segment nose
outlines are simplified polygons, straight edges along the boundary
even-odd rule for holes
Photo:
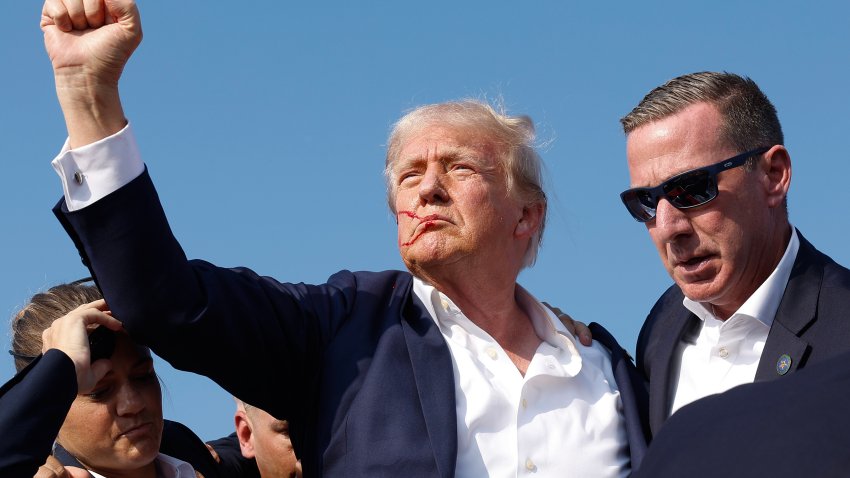
[[[419,196],[421,201],[425,204],[437,204],[446,202],[448,199],[448,194],[444,184],[444,175],[445,173],[443,165],[437,162],[432,162],[427,166],[419,185]]]
[[[116,395],[116,410],[119,416],[137,414],[145,408],[145,403],[141,392],[132,383],[126,383],[121,385]]]
[[[654,221],[654,226],[650,224],[650,228],[654,228],[659,239],[665,243],[672,243],[680,236],[691,234],[693,231],[689,216],[685,211],[677,209],[666,199],[660,198],[656,206],[656,215]]]

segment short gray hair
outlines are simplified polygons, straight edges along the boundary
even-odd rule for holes
[[[721,134],[723,139],[740,151],[752,150],[760,147],[785,144],[782,129],[774,106],[754,81],[749,78],[726,72],[698,72],[677,77],[650,91],[632,111],[620,120],[626,134],[646,124],[671,116],[696,103],[706,102],[715,106],[721,114],[723,124]]]
[[[473,130],[489,139],[498,151],[497,159],[504,174],[508,191],[514,198],[525,204],[541,203],[544,211],[538,231],[532,239],[524,259],[523,266],[528,268],[534,264],[541,241],[546,219],[547,198],[542,185],[542,160],[535,147],[535,131],[533,122],[529,116],[508,116],[501,107],[495,108],[486,102],[473,99],[456,101],[420,106],[409,111],[394,124],[388,140],[386,160],[384,173],[387,185],[387,197],[390,210],[395,214],[395,180],[393,166],[406,141],[413,135],[430,126],[440,125],[459,130]]]

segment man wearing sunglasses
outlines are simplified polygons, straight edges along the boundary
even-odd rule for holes
[[[787,195],[791,178],[791,163],[775,108],[752,80],[728,73],[701,72],[678,77],[651,91],[621,122],[627,135],[627,155],[632,188],[620,195],[631,217],[645,225],[667,271],[675,282],[654,305],[641,331],[637,347],[638,366],[650,381],[650,426],[654,435],[670,415],[691,401],[753,381],[779,379],[800,368],[850,349],[850,324],[845,315],[850,306],[850,272],[819,252],[788,222]]]

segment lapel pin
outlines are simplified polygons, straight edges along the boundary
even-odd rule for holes
[[[779,375],[785,375],[790,369],[792,362],[791,357],[787,354],[782,354],[779,358],[776,364],[776,370]]]

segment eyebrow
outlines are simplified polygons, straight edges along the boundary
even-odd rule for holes
[[[446,160],[461,159],[476,156],[472,153],[476,150],[468,146],[460,146],[455,145],[451,146],[439,146],[437,157],[440,160]],[[396,164],[405,163],[413,163],[426,160],[426,157],[421,154],[412,155],[399,157],[399,158]]]

